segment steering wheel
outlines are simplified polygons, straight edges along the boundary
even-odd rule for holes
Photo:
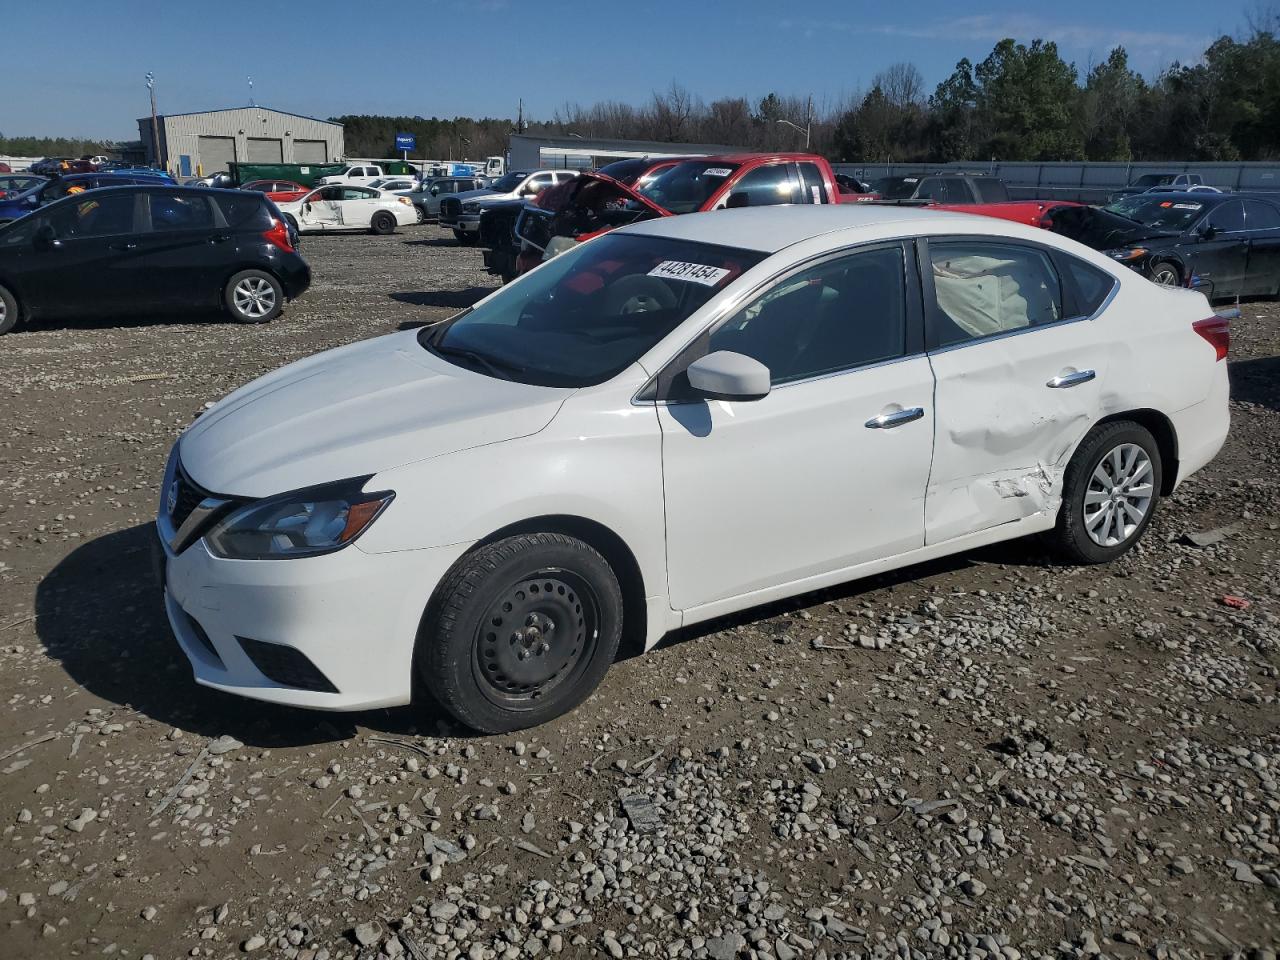
[[[666,282],[659,278],[645,275],[632,275],[619,280],[610,287],[606,295],[605,304],[605,316],[620,316],[653,311],[674,309],[677,305],[677,298]]]

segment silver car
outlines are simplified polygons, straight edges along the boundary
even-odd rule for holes
[[[417,211],[420,222],[434,221],[438,219],[441,201],[446,197],[462,192],[481,189],[488,185],[489,179],[479,176],[444,176],[424,179],[411,190],[397,191],[397,195],[409,198]]]

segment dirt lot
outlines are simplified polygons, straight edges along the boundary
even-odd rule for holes
[[[199,689],[168,631],[148,567],[150,524],[168,446],[203,404],[288,360],[446,315],[490,287],[478,255],[426,226],[390,237],[327,237],[305,243],[317,280],[308,295],[268,328],[241,328],[213,318],[89,321],[0,338],[0,725],[0,958],[240,956],[244,952],[303,958],[597,956],[735,957],[1248,955],[1269,959],[1280,936],[1280,309],[1252,304],[1235,328],[1233,434],[1219,460],[1164,504],[1143,545],[1110,568],[1057,566],[1034,541],[1011,544],[800,599],[671,638],[657,652],[616,665],[597,694],[571,717],[516,736],[473,738],[425,707],[343,716],[272,709]],[[1206,547],[1185,536],[1229,525],[1229,535]]]

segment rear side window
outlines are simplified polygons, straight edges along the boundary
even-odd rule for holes
[[[270,228],[272,217],[267,207],[258,194],[250,194],[242,196],[228,193],[215,195],[213,199],[229,227],[236,229],[257,229],[266,230]]]
[[[1250,200],[1244,201],[1247,230],[1270,230],[1280,228],[1280,210],[1268,203]]]
[[[817,204],[829,202],[825,184],[817,165],[812,163],[802,162],[797,165],[801,179],[804,196],[802,202]]]
[[[104,194],[86,194],[79,198],[70,200],[50,209],[45,216],[59,239],[80,239],[128,234],[134,231],[134,194],[130,192]]]
[[[149,193],[151,228],[153,232],[161,232],[212,228],[213,218],[207,196],[171,193]]]
[[[1073,313],[1077,316],[1088,317],[1096,313],[1114,288],[1117,281],[1108,273],[1069,255],[1060,255],[1060,263],[1074,288],[1075,300]]]
[[[1048,254],[1036,248],[990,241],[933,241],[928,244],[935,298],[931,322],[934,346],[943,347],[1054,323],[1064,318],[1062,289],[1056,270]]]

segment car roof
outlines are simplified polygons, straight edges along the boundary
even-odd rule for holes
[[[1258,199],[1247,194],[1233,193],[1217,193],[1206,191],[1158,191],[1136,194],[1123,199],[1131,199],[1138,197],[1158,198],[1162,201],[1184,201],[1200,203],[1216,204],[1232,199],[1247,198]]]
[[[872,233],[889,224],[903,224],[908,234],[944,232],[949,225],[981,222],[990,234],[1025,236],[1031,229],[1001,219],[904,205],[851,204],[786,205],[715,211],[657,218],[621,228],[624,233],[669,238],[758,251],[771,254],[799,242],[828,233],[852,230]]]

